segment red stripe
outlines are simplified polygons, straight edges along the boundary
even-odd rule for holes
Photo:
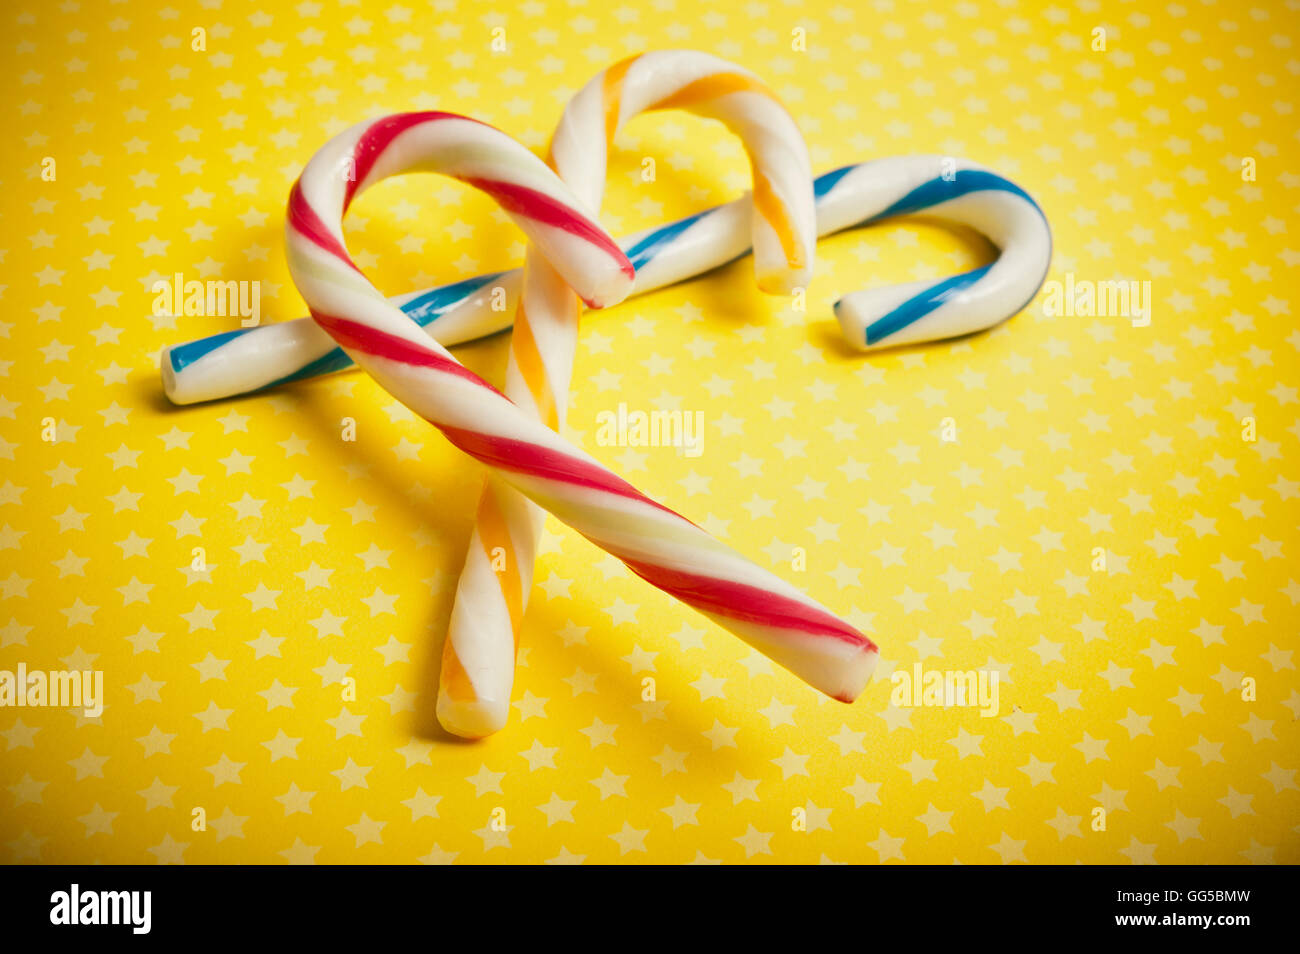
[[[599,490],[642,502],[675,515],[673,511],[644,496],[634,487],[601,467],[559,451],[515,439],[497,437],[446,425],[430,420],[454,445],[489,466]],[[311,316],[341,346],[383,358],[456,376],[475,384],[508,401],[505,395],[468,369],[428,348],[405,339],[351,320],[313,311]]]
[[[756,587],[625,559],[630,569],[648,582],[688,604],[720,616],[756,624],[834,638],[873,652],[877,649],[871,641],[837,617],[789,598]],[[556,450],[518,440],[493,436],[432,422],[457,447],[488,466],[601,491],[644,503],[675,516],[681,515],[641,494],[636,488],[601,467]],[[460,364],[416,343],[354,321],[313,311],[313,319],[342,346],[384,358],[457,376],[478,385],[507,400],[499,391]]]
[[[325,225],[304,197],[301,190],[301,178],[294,183],[288,205],[288,217],[290,225],[300,234],[319,247],[335,255],[341,262],[359,273],[361,272],[352,261],[346,249]]]
[[[437,111],[421,111],[395,114],[379,119],[366,129],[353,150],[354,176],[347,184],[344,206],[345,211],[350,205],[360,184],[367,178],[379,156],[397,136],[416,125],[446,119],[458,119],[482,125],[487,125],[471,118],[457,114]]]
[[[635,276],[634,268],[621,249],[608,235],[589,219],[573,212],[568,206],[534,189],[498,180],[473,177],[459,177],[463,181],[488,193],[507,211],[534,219],[578,236],[602,249],[619,263],[622,271],[630,278]],[[458,119],[476,123],[497,131],[494,127],[458,114],[435,111],[396,114],[377,120],[361,136],[353,150],[355,176],[346,185],[344,209],[349,207],[361,182],[366,180],[379,157],[397,136],[417,125],[447,119]]]
[[[533,219],[580,237],[603,250],[618,263],[622,272],[630,278],[635,278],[635,269],[620,247],[589,219],[571,211],[569,207],[542,192],[523,186],[496,180],[466,177],[461,180],[488,193],[507,211]]]
[[[680,516],[670,509],[647,497],[630,484],[601,467],[562,452],[527,442],[432,423],[441,430],[454,445],[489,466],[540,478],[592,489],[635,500],[675,516]]]
[[[798,601],[751,586],[627,560],[629,568],[653,585],[691,605],[722,616],[753,623],[832,637],[875,651],[875,644],[840,619]],[[596,465],[556,450],[523,441],[480,433],[431,421],[457,447],[488,466],[605,492],[644,503],[680,518],[674,511],[648,498],[624,480]],[[313,319],[342,346],[390,360],[461,377],[508,401],[502,393],[468,369],[422,345],[354,321],[313,311]]]
[[[630,569],[651,584],[690,605],[719,616],[771,627],[833,638],[868,651],[877,651],[874,643],[851,626],[831,614],[792,599],[756,587],[624,559]],[[536,445],[441,425],[440,429],[454,445],[489,466],[594,489],[638,500],[675,516],[681,516],[647,497],[618,477],[579,459]]]
[[[688,604],[718,615],[746,622],[834,638],[869,651],[876,651],[876,645],[848,624],[830,614],[789,598],[753,586],[661,567],[635,561],[623,560],[632,571],[653,585]]]
[[[504,394],[465,367],[427,347],[355,321],[311,310],[312,318],[343,347],[358,350],[380,357],[414,366],[425,367],[462,378],[480,386],[503,398]]]

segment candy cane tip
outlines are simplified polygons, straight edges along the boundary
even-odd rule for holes
[[[840,671],[833,676],[825,691],[830,697],[847,704],[852,704],[861,694],[870,682],[879,661],[879,653],[874,647],[865,648],[854,657],[846,661]]]
[[[184,402],[177,400],[177,381],[171,358],[172,347],[164,347],[159,356],[159,365],[164,394],[173,403],[179,404]]]
[[[612,307],[621,303],[632,293],[635,276],[633,268],[629,262],[625,268],[619,268],[617,272],[611,272],[606,279],[589,284],[581,296],[588,308],[599,309]]]
[[[466,739],[475,740],[484,738],[502,729],[507,722],[509,709],[508,701],[478,699],[453,701],[446,692],[440,692],[437,700],[436,713],[439,722],[448,733]]]
[[[851,294],[835,302],[833,312],[838,323],[844,340],[852,347],[861,351],[872,350],[868,347],[866,329],[871,320],[862,313],[862,309],[855,307]]]
[[[879,659],[878,649],[873,642],[860,634],[853,638],[790,638],[788,633],[778,633],[775,638],[761,627],[736,626],[734,619],[731,627],[761,652],[822,694],[846,703],[854,702],[870,682]]]
[[[790,295],[801,289],[806,289],[813,277],[814,267],[810,256],[804,256],[797,261],[783,256],[779,257],[758,255],[754,261],[754,272],[756,283],[762,292],[777,295]]]
[[[793,294],[797,289],[806,287],[808,277],[802,272],[775,271],[756,274],[756,282],[759,289],[766,294],[787,296]]]
[[[597,310],[612,307],[622,302],[624,298],[620,297],[615,300],[609,300],[602,296],[595,296],[591,297],[583,297],[582,301],[587,308]]]

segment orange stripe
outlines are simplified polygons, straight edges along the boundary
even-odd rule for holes
[[[605,71],[602,82],[602,95],[606,141],[607,146],[612,143],[618,128],[622,89],[626,74],[632,65],[643,54],[636,54],[616,63]],[[554,156],[554,141],[552,138],[547,151],[546,162],[553,171],[557,171]]]
[[[688,108],[701,102],[738,92],[751,92],[764,96],[781,105],[774,93],[755,78],[735,73],[719,73],[707,76],[686,85],[648,108],[653,109]],[[771,226],[776,233],[790,269],[802,269],[806,265],[803,249],[785,204],[776,194],[767,178],[751,160],[754,205],[758,212]]]
[[[803,269],[806,265],[802,246],[797,237],[794,225],[789,215],[786,204],[776,195],[769,180],[755,164],[751,162],[753,181],[753,203],[758,212],[773,228],[781,244],[789,267],[793,270]]]
[[[715,73],[701,78],[683,86],[663,99],[646,108],[652,110],[675,108],[687,108],[702,101],[721,97],[732,93],[745,91],[754,92],[767,97],[780,105],[780,101],[771,90],[756,78],[736,73]]]
[[[628,71],[641,54],[637,54],[618,62],[605,71],[602,90],[603,96],[606,140],[607,146],[612,143],[618,128],[623,84]]]
[[[549,427],[555,430],[558,420],[556,406],[546,371],[526,314],[522,297],[517,306],[516,319],[511,345],[514,359],[524,381],[533,397],[538,413],[539,419]]]
[[[467,674],[454,649],[452,639],[444,640],[440,678],[440,693],[454,702],[470,702],[477,700],[477,695]]]
[[[500,570],[495,570],[507,608],[517,651],[522,612],[521,586],[514,549],[494,487],[490,482],[484,488],[477,515],[477,531],[490,566],[494,560],[494,551],[499,547],[505,552],[505,566]],[[449,638],[444,642],[439,691],[455,702],[473,702],[479,697],[455,650],[453,641]]]
[[[514,545],[510,537],[504,516],[493,483],[485,485],[477,515],[477,530],[486,556],[490,564],[494,561],[493,553],[499,546],[505,554],[505,567],[495,571],[506,603],[517,649],[522,616],[522,591]]]

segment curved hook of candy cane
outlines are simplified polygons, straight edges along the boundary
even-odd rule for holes
[[[1047,275],[1052,247],[1049,225],[1032,199],[1017,184],[982,166],[944,156],[915,156],[875,160],[828,172],[814,179],[818,234],[822,236],[908,214],[947,217],[970,224],[1002,247],[997,263],[958,290],[967,306],[977,306],[982,317],[972,327],[950,331],[948,322],[961,317],[954,304],[935,309],[911,333],[926,332],[926,340],[988,328],[1017,314],[1034,296]],[[166,394],[177,405],[235,396],[352,367],[352,361],[309,317],[214,335],[165,349],[160,360]],[[619,242],[636,268],[633,294],[641,294],[698,276],[749,252],[749,199],[741,199],[625,238]],[[472,278],[390,299],[445,347],[468,342],[509,329],[519,292],[521,269]],[[892,334],[868,343],[866,329],[935,282],[918,282],[909,296],[902,286],[876,290],[895,299],[887,307],[846,296],[847,335],[855,347],[887,347],[902,341]],[[499,310],[492,307],[495,288],[504,294],[508,306]]]
[[[629,119],[646,112],[679,108],[722,123],[741,140],[751,167],[750,228],[757,284],[765,293],[786,294],[807,286],[813,271],[817,233],[815,201],[811,186],[811,165],[804,139],[793,117],[774,94],[750,71],[713,55],[691,50],[662,50],[631,56],[595,77],[568,102],[551,143],[552,165],[590,207],[599,212],[605,188],[608,150],[618,130]]]
[[[343,242],[341,221],[353,200],[367,187],[401,171],[437,171],[485,191],[544,253],[577,294],[591,307],[605,307],[620,302],[630,292],[636,272],[622,251],[565,184],[527,148],[493,126],[457,114],[431,111],[396,114],[358,124],[336,136],[315,154],[300,177],[290,201],[290,234],[307,238],[330,261],[346,261],[354,275],[345,284],[368,296],[373,287],[351,262]],[[303,271],[304,282],[327,280],[336,287],[342,278],[332,269]]]
[[[973,163],[942,156],[916,156],[885,159],[832,172],[819,177],[819,221],[824,233],[919,213],[972,228],[986,236],[1000,250],[995,262],[951,277],[910,282],[848,293],[836,303],[833,310],[846,340],[857,349],[868,351],[959,336],[991,328],[1020,312],[1036,295],[1049,271],[1052,247],[1050,227],[1040,208],[1025,191],[1000,175]]]
[[[623,123],[642,112],[678,108],[720,121],[740,138],[750,162],[753,183],[750,223],[757,283],[766,292],[785,293],[806,285],[812,271],[816,236],[814,197],[807,149],[793,117],[752,73],[717,57],[689,50],[651,52],[627,58],[594,77],[568,102],[550,144],[550,164],[592,210],[599,210],[604,194],[609,148]],[[436,715],[446,731],[477,739],[501,729],[507,720],[523,617],[529,598],[544,513],[499,480],[486,479],[445,639]],[[577,338],[578,301],[532,247],[528,250],[506,377],[505,395],[549,427],[559,429],[564,421]]]
[[[448,114],[417,114],[355,127],[328,143],[308,164],[290,196],[286,228],[287,266],[316,323],[389,393],[438,428],[456,446],[489,467],[497,477],[625,563],[637,575],[703,613],[821,691],[850,702],[864,689],[879,656],[869,638],[779,577],[749,561],[673,511],[648,498],[460,364],[369,282],[352,261],[343,240],[341,220],[348,201],[361,189],[384,177],[408,170],[455,171],[458,176],[495,194],[516,195],[501,159],[503,133]],[[622,269],[610,268],[607,248],[578,249],[567,231],[539,229],[522,210],[512,213],[536,244],[551,248],[557,266],[569,255],[590,267],[603,266],[608,278]],[[555,190],[560,180],[537,176],[529,166],[530,188]],[[349,156],[358,161],[355,184],[339,174]],[[578,289],[590,283],[578,274]]]

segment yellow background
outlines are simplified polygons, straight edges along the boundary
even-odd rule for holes
[[[1296,91],[1300,70],[1294,4],[921,2],[594,3],[7,3],[4,15],[3,311],[0,326],[0,667],[103,669],[108,703],[99,720],[56,709],[0,710],[0,852],[5,860],[50,862],[519,861],[1298,862],[1296,683],[1297,400]],[[865,357],[840,346],[829,305],[854,288],[949,273],[990,259],[981,239],[919,222],[824,240],[806,315],[754,290],[749,262],[586,318],[575,377],[573,433],[618,471],[867,629],[884,650],[880,676],[854,707],[825,700],[556,525],[538,569],[510,726],[478,745],[441,736],[431,715],[438,650],[482,472],[356,372],[226,404],[174,410],[161,396],[155,360],[160,347],[235,326],[226,318],[152,319],[149,286],[159,276],[260,280],[268,321],[304,312],[283,265],[280,220],[289,184],[314,150],[341,127],[382,112],[435,107],[479,116],[541,150],[568,96],[596,72],[632,51],[671,47],[706,49],[756,70],[798,115],[818,171],[879,156],[938,152],[978,160],[1017,180],[1039,200],[1054,226],[1053,278],[1150,280],[1154,319],[1045,317],[1040,299],[995,334]],[[521,259],[520,237],[483,197],[448,181],[415,175],[372,189],[349,219],[351,248],[380,286],[394,294],[499,268]],[[637,120],[620,140],[606,203],[610,231],[624,234],[739,195],[748,178],[739,145],[714,124],[671,113]],[[595,447],[595,415],[620,403],[704,411],[704,455]],[[999,668],[1002,713],[889,707],[889,670],[920,662],[935,669]],[[457,350],[479,372],[500,376],[505,339]],[[208,573],[188,572],[194,547],[205,548]],[[939,441],[942,418],[955,418],[957,443]],[[60,441],[42,442],[42,419],[57,419]],[[355,444],[339,439],[345,416],[358,420]],[[640,181],[645,156],[657,158],[657,181]],[[506,52],[491,52],[492,28],[505,27]],[[1107,573],[1091,569],[1096,547],[1110,553]]]

